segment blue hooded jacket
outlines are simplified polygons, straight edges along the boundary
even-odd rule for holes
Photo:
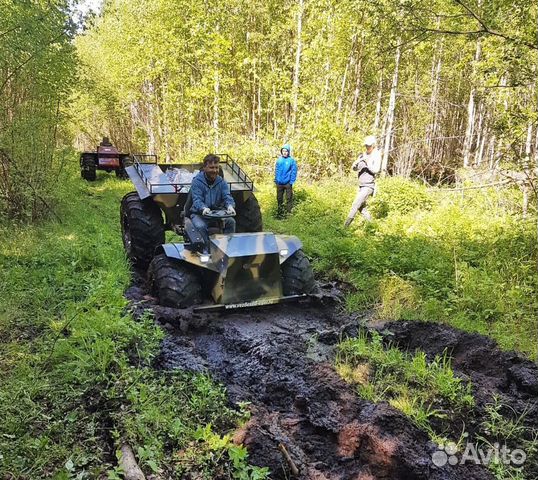
[[[200,171],[192,180],[190,191],[192,195],[192,205],[190,209],[190,214],[201,214],[202,210],[206,207],[212,210],[222,208],[226,208],[231,205],[235,208],[235,203],[233,198],[230,193],[229,185],[221,176],[217,176],[213,184],[209,185],[203,171]]]
[[[275,167],[275,183],[278,185],[294,184],[296,180],[297,174],[297,164],[295,159],[291,155],[291,147],[288,143],[280,149],[286,149],[289,153],[288,157],[279,156],[276,162]]]

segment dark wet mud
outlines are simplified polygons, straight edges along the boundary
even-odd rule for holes
[[[472,465],[463,465],[436,467],[432,462],[432,455],[437,449],[425,433],[417,428],[402,414],[385,403],[375,404],[361,400],[350,386],[342,380],[332,367],[336,345],[343,336],[356,334],[361,319],[342,313],[330,288],[316,300],[304,304],[275,306],[226,314],[199,315],[188,310],[178,310],[156,306],[155,300],[145,294],[144,288],[134,286],[126,294],[136,315],[149,307],[154,311],[156,320],[168,330],[156,367],[164,369],[180,368],[192,371],[206,371],[227,387],[231,403],[250,402],[251,419],[233,438],[248,447],[250,463],[269,467],[274,479],[417,479],[487,479],[492,477],[483,467]]]
[[[446,354],[450,357],[452,367],[457,375],[471,382],[476,405],[473,418],[466,418],[463,426],[471,435],[475,434],[487,436],[483,423],[488,417],[487,410],[494,404],[498,405],[501,414],[524,428],[517,442],[521,443],[521,439],[532,441],[538,432],[538,365],[513,351],[501,351],[495,341],[482,335],[464,332],[446,325],[428,322],[391,322],[378,327],[386,342],[412,352],[417,349],[424,351],[431,360],[436,355]],[[535,455],[529,458],[525,467],[527,478],[538,478],[538,460]],[[507,440],[491,438],[491,443],[497,440]],[[516,443],[515,447],[522,447]]]

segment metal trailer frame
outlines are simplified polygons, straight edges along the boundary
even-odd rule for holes
[[[151,198],[163,211],[166,219],[165,228],[174,231],[179,235],[183,235],[184,220],[182,216],[187,197],[190,190],[191,182],[185,183],[172,182],[165,173],[172,168],[184,169],[194,173],[199,171],[203,165],[202,163],[166,164],[158,164],[156,154],[132,154],[133,161],[132,165],[126,168],[126,172],[133,184],[141,200]],[[220,165],[223,177],[230,187],[230,193],[239,207],[251,197],[256,191],[252,180],[228,154],[217,154],[221,159]]]

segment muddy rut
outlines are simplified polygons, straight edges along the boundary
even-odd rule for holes
[[[304,304],[274,306],[225,314],[200,315],[187,310],[159,307],[140,283],[125,292],[136,316],[148,307],[153,310],[156,319],[169,333],[162,343],[162,350],[156,364],[157,368],[208,372],[226,386],[232,403],[250,402],[252,417],[242,430],[235,433],[235,440],[248,447],[250,463],[261,466],[268,466],[274,479],[481,479],[493,478],[485,468],[471,464],[437,467],[432,462],[432,455],[437,449],[426,433],[417,428],[402,414],[385,403],[375,404],[359,399],[351,386],[341,379],[332,366],[336,345],[342,337],[355,335],[361,319],[341,313],[335,288],[327,285],[319,298]],[[519,371],[504,372],[511,379],[520,378],[511,389],[520,391],[522,404],[533,397],[538,374],[533,366],[525,364]],[[392,341],[400,337],[402,348],[417,348],[419,339],[425,340],[424,333],[413,332],[412,323],[386,324],[383,331],[393,330]],[[506,381],[496,383],[492,380],[478,386],[484,401],[495,391],[506,386]],[[475,375],[466,372],[476,364],[463,361],[456,363],[464,375]],[[430,341],[428,354],[443,352],[441,340],[438,345]]]

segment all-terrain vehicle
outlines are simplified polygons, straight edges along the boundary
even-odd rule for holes
[[[206,245],[201,235],[193,226],[188,214],[191,204],[190,187],[193,176],[201,169],[202,164],[158,164],[155,158],[133,155],[133,165],[126,168],[126,172],[137,190],[124,196],[121,203],[121,223],[123,242],[128,257],[136,267],[148,268],[148,279],[150,287],[162,305],[182,308],[201,303],[205,298],[212,297],[214,304],[203,308],[235,308],[276,303],[306,295],[314,290],[314,277],[309,261],[301,250],[302,244],[297,237],[263,232],[261,211],[254,193],[253,182],[233,159],[221,153],[220,174],[228,184],[236,205],[236,233],[224,235],[218,228],[209,230],[209,245]],[[183,237],[183,242],[165,244],[165,230],[170,230]],[[226,212],[214,211],[208,215],[214,219],[225,218]]]
[[[123,153],[119,153],[116,147],[112,145],[107,137],[104,137],[95,151],[91,152],[82,152],[80,156],[80,165],[81,177],[88,181],[92,181],[96,180],[96,170],[103,170],[110,174],[113,170],[118,178],[127,178],[125,168],[132,163],[130,154]]]

